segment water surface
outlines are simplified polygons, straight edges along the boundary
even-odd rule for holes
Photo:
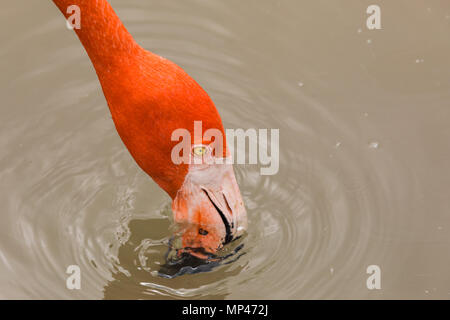
[[[118,137],[93,68],[73,32],[66,29],[61,15],[51,1],[2,1],[0,13],[0,121],[0,298],[51,299],[156,299],[179,298],[221,299],[400,298],[450,298],[450,197],[450,60],[450,3],[446,1],[377,1],[382,11],[382,30],[368,30],[365,25],[366,9],[374,1],[188,0],[110,0],[131,33],[142,46],[179,64],[204,87],[214,101],[227,128],[280,128],[280,173],[261,177],[258,165],[238,165],[235,169],[249,215],[249,228],[240,259],[203,273],[188,274],[170,279],[158,275],[172,236],[170,198],[137,166]],[[82,274],[82,290],[66,289],[66,267],[79,264]],[[375,264],[382,270],[382,290],[366,289],[366,267]]]

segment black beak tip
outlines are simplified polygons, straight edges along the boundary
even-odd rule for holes
[[[229,243],[233,240],[232,229],[235,226],[230,225],[230,224],[222,210],[218,207],[218,205],[214,202],[206,189],[202,188],[203,191],[211,203],[219,214],[223,222],[225,227],[226,233],[223,243],[223,245],[225,245]]]
[[[212,257],[204,259],[199,258],[191,254],[187,251],[183,251],[180,256],[180,257],[172,261],[168,261],[162,266],[158,272],[158,275],[165,278],[174,278],[186,274],[194,274],[204,272],[208,272],[212,270],[220,264],[219,260]]]

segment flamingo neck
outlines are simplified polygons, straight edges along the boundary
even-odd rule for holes
[[[81,28],[75,28],[76,33],[87,52],[98,74],[99,73],[107,70],[118,63],[123,63],[123,59],[136,55],[139,51],[143,50],[134,40],[121,21],[111,6],[106,0],[52,0],[67,19],[74,13],[71,12],[67,13],[69,7],[75,5],[80,8],[81,18]]]
[[[174,164],[170,155],[177,142],[172,139],[172,133],[181,128],[185,128],[193,133],[195,121],[202,120],[204,131],[211,128],[218,129],[223,133],[223,126],[219,115],[212,101],[206,92],[189,76],[179,66],[140,47],[128,32],[112,8],[106,0],[52,0],[67,19],[72,13],[67,13],[67,8],[73,5],[80,7],[81,17],[81,28],[75,30],[82,44],[86,50],[94,66],[118,133],[124,143],[139,166],[150,176],[174,199],[184,181],[189,169],[187,164]]]

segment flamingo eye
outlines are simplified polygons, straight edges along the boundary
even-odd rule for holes
[[[193,155],[202,156],[206,154],[207,148],[204,146],[196,146],[193,148],[193,152],[195,154]]]

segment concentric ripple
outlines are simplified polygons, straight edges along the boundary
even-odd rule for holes
[[[49,3],[40,13],[50,21],[42,25],[30,25],[2,48],[0,59],[12,61],[32,46],[35,53],[26,64],[18,68],[5,88],[11,92],[1,111],[5,121],[0,133],[0,148],[8,151],[0,156],[1,199],[6,213],[3,217],[0,238],[1,288],[10,288],[8,297],[33,298],[136,299],[237,298],[315,298],[378,297],[365,289],[366,267],[372,264],[387,265],[394,257],[396,227],[407,227],[399,213],[409,211],[408,199],[420,193],[414,174],[388,151],[382,135],[367,140],[363,128],[377,126],[362,111],[347,118],[341,115],[332,102],[319,98],[316,92],[327,92],[329,84],[323,82],[303,63],[303,74],[282,64],[278,59],[287,59],[293,36],[290,24],[274,18],[267,13],[277,9],[275,5],[247,6],[238,2],[182,1],[111,1],[131,32],[143,46],[178,63],[200,83],[213,98],[227,128],[280,129],[280,171],[274,176],[261,176],[259,165],[236,165],[235,170],[249,215],[248,235],[228,251],[237,251],[231,260],[194,272],[180,268],[173,272],[168,269],[166,257],[173,234],[170,200],[136,165],[117,135],[94,72],[81,46],[69,31],[65,32],[63,21]],[[66,289],[66,270],[69,265],[81,266],[82,290]],[[255,14],[274,26],[262,31],[248,21]],[[265,42],[250,41],[259,32],[266,32]],[[275,56],[274,46],[280,48],[279,57]],[[402,271],[392,268],[391,277]],[[5,114],[4,108],[19,108]],[[275,31],[287,29],[284,35]]]

